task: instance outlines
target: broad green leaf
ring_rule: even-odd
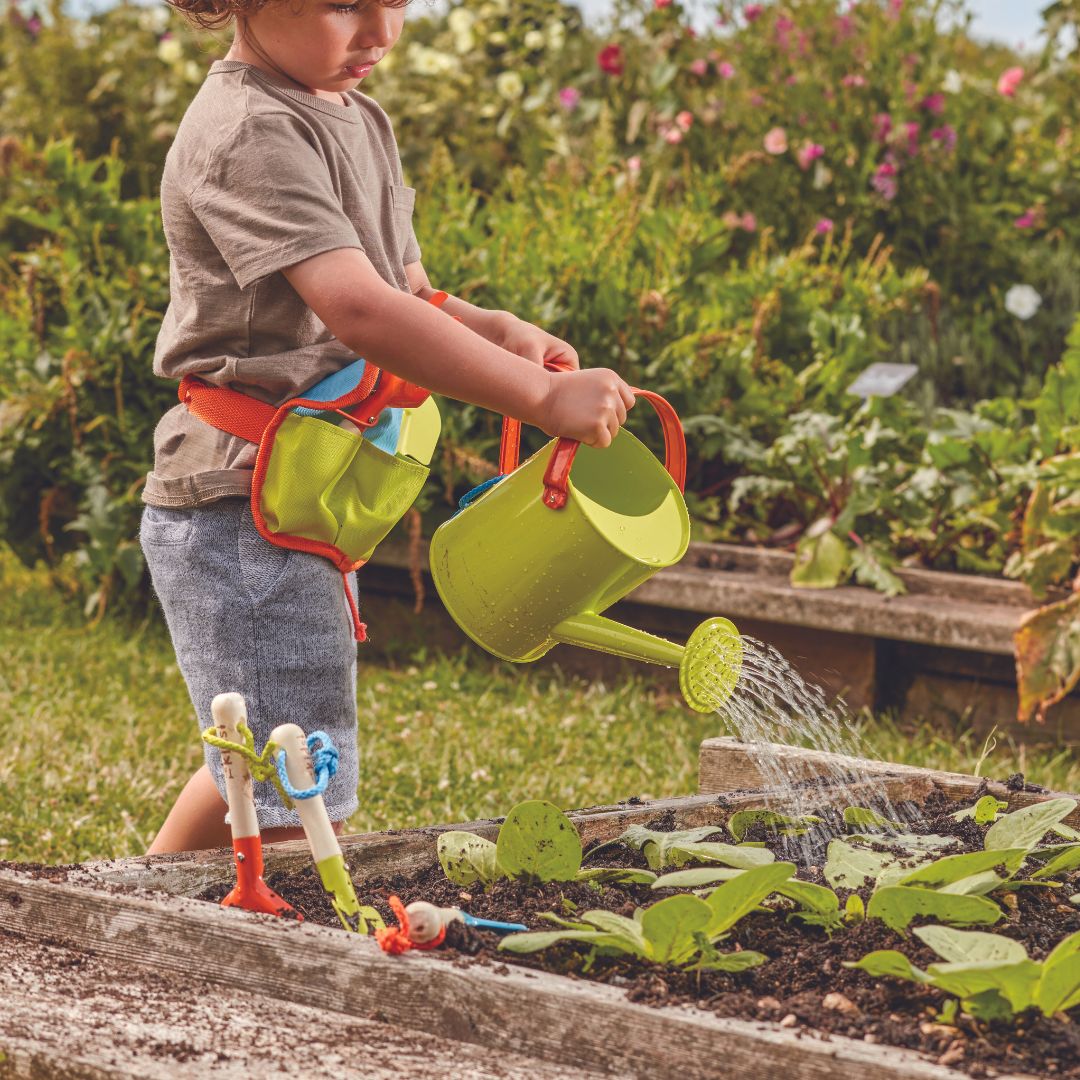
[[[742,841],[750,827],[755,824],[761,824],[783,835],[800,835],[806,832],[810,825],[820,822],[821,818],[811,815],[795,817],[766,809],[757,809],[735,812],[726,824],[728,829],[737,841]]]
[[[1007,809],[1008,803],[991,795],[987,795],[982,797],[972,806],[956,812],[951,815],[955,820],[960,821],[971,818],[978,824],[990,824],[997,818],[1000,812]]]
[[[991,992],[999,994],[1006,999],[1014,1012],[1020,1012],[1032,1005],[1042,970],[1038,963],[1025,958],[1018,961],[1003,962],[995,961],[932,964],[928,966],[927,973],[938,988],[961,998],[964,1009],[974,1015],[991,1016],[986,1006],[992,1010],[996,1007],[988,1001],[983,1003],[983,1010],[974,1011],[970,999]]]
[[[734,973],[747,970],[765,963],[767,959],[766,955],[750,950],[727,953],[723,953],[713,950],[707,958],[703,956],[701,960],[690,966],[688,970],[697,970],[720,971]]]
[[[1080,1005],[1080,932],[1076,932],[1063,940],[1052,950],[1042,965],[1042,975],[1035,993],[1035,1003],[1047,1016]]]
[[[794,874],[796,868],[794,864],[786,862],[778,862],[750,869],[713,890],[705,899],[713,913],[713,917],[704,932],[714,940],[756,907],[763,899]]]
[[[698,888],[726,881],[745,872],[741,869],[721,867],[701,867],[670,872],[656,878],[651,885],[652,889],[675,888]]]
[[[854,925],[862,922],[865,918],[865,905],[861,897],[856,893],[851,893],[846,900],[843,918],[844,922],[850,925]]]
[[[500,830],[497,842],[497,859],[500,867],[509,877],[544,882],[572,880],[580,867],[582,854],[580,838],[572,822],[556,807],[548,801],[534,800],[518,804],[510,810]]]
[[[809,527],[797,544],[794,563],[790,573],[790,581],[793,586],[807,588],[834,588],[844,579],[848,566],[848,550],[846,545],[831,529],[831,519],[822,519]]]
[[[911,855],[901,852],[876,851],[838,839],[829,843],[827,857],[823,872],[830,885],[854,890],[863,887],[867,880],[880,883],[901,878],[910,872]],[[929,860],[930,854],[915,858],[915,862]]]
[[[1015,963],[1029,958],[1023,944],[1001,935],[977,931],[964,931],[945,926],[931,925],[915,928],[912,932],[944,960],[951,963],[984,962],[1002,962]]]
[[[946,837],[935,834],[892,833],[888,834],[851,834],[846,838],[850,841],[859,841],[887,846],[891,848],[911,852],[935,851],[958,845],[959,841],[953,837]]]
[[[1000,816],[987,832],[984,839],[984,847],[988,850],[1000,850],[1012,848],[1030,849],[1037,845],[1045,833],[1076,809],[1077,801],[1067,798],[1058,798],[1035,804]]]
[[[1017,848],[967,853],[943,857],[921,867],[901,878],[897,883],[901,885],[916,885],[931,888],[939,888],[958,882],[972,875],[979,875],[998,866],[1003,866],[1010,876],[1018,870],[1026,854],[1026,848]]]
[[[541,950],[562,942],[583,942],[597,947],[602,946],[621,948],[621,939],[614,935],[606,934],[597,930],[558,930],[554,931],[540,931],[511,934],[503,938],[498,947],[502,950],[518,953],[529,953]]]
[[[660,870],[668,865],[668,856],[672,847],[684,844],[700,842],[709,836],[722,832],[719,828],[708,826],[670,832],[663,832],[636,825],[632,825],[612,843],[622,843],[644,854],[651,870]]]
[[[656,874],[649,870],[634,868],[604,867],[579,869],[574,880],[586,882],[597,882],[607,884],[652,884],[656,879]]]
[[[1068,846],[1039,869],[1031,874],[1032,879],[1052,878],[1057,875],[1067,873],[1080,868],[1080,844]]]
[[[894,931],[903,932],[913,919],[923,916],[930,916],[944,922],[964,925],[979,924],[988,925],[997,922],[1002,916],[1001,909],[994,903],[981,897],[950,895],[929,889],[907,886],[886,886],[878,889],[872,896],[866,911],[869,918],[879,918]]]
[[[471,885],[479,881],[486,886],[501,876],[498,865],[496,845],[487,839],[459,830],[453,830],[440,834],[437,843],[438,859],[445,875],[453,883],[464,886]]]
[[[885,818],[871,809],[865,808],[848,806],[843,813],[844,821],[848,825],[886,829],[890,830],[899,828],[898,824]]]
[[[687,893],[669,897],[651,905],[645,910],[641,920],[641,930],[645,938],[650,959],[659,963],[683,963],[698,950],[693,937],[695,933],[704,931],[712,917],[712,911],[705,901]]]
[[[681,865],[689,861],[706,862],[715,862],[741,869],[749,869],[776,862],[774,854],[767,849],[749,846],[739,846],[716,842],[702,842],[671,845],[661,851],[664,865]]]
[[[817,925],[830,932],[840,927],[843,921],[839,911],[839,901],[837,895],[830,889],[813,883],[803,882],[792,879],[776,887],[776,892],[796,902],[800,908],[790,916],[810,925]]]
[[[1020,883],[1015,881],[1009,882],[993,871],[984,871],[958,880],[940,887],[939,891],[944,894],[955,895],[970,895],[979,896],[986,895],[1006,885],[1015,885]]]
[[[1059,824],[1052,826],[1050,831],[1056,835],[1061,837],[1068,841],[1080,842],[1080,831],[1070,826],[1060,822]]]
[[[857,962],[844,962],[843,966],[849,968],[857,968],[875,977],[890,976],[926,984],[931,982],[929,976],[920,969],[911,964],[907,957],[895,950],[880,950],[869,953]]]

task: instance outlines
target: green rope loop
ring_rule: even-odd
[[[293,803],[282,786],[273,757],[278,748],[272,741],[268,741],[260,754],[256,754],[254,748],[254,736],[246,724],[241,721],[237,725],[237,729],[244,742],[240,744],[222,738],[216,734],[216,727],[212,726],[206,729],[201,736],[206,743],[224,752],[236,753],[246,761],[253,779],[262,782],[268,781],[272,782],[285,808],[291,808]]]

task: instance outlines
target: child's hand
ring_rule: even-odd
[[[551,360],[560,360],[574,369],[579,368],[579,359],[575,350],[567,343],[536,326],[512,315],[501,324],[500,332],[490,340],[513,353],[538,364]]]
[[[551,373],[549,390],[543,405],[543,420],[537,425],[549,435],[570,437],[592,447],[603,448],[609,446],[626,418],[627,411],[634,406],[636,399],[629,385],[614,372],[606,368]]]

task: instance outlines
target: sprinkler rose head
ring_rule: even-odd
[[[704,713],[714,712],[725,703],[734,691],[741,672],[743,651],[741,638],[736,627],[728,619],[717,617],[705,621],[695,629],[687,642],[680,664],[680,688],[686,701],[694,710]]]

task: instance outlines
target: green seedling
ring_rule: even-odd
[[[869,953],[856,963],[848,962],[843,966],[860,969],[874,976],[889,976],[934,987],[958,998],[962,1010],[976,1019],[989,1020],[1011,1019],[1033,1006],[1049,1017],[1080,1005],[1080,931],[1061,941],[1042,963],[1030,960],[1022,944],[998,935],[954,930],[945,926],[931,925],[915,929],[914,933],[943,959],[943,963],[931,964],[925,971],[916,967],[902,954],[894,950],[882,950]]]
[[[465,831],[453,830],[441,834],[437,843],[438,858],[446,877],[457,885],[468,886],[478,883],[486,887],[502,877],[539,883],[576,880],[597,883],[651,883],[656,875],[649,871],[633,868],[581,868],[582,850],[579,834],[570,819],[550,802],[535,800],[518,804],[506,815],[496,843]]]
[[[762,900],[790,878],[796,867],[790,863],[771,863],[739,873],[703,897],[686,894],[672,896],[635,911],[633,918],[598,910],[584,912],[580,921],[572,922],[553,915],[544,916],[561,929],[510,935],[500,943],[500,948],[511,952],[529,953],[567,942],[584,944],[590,947],[590,960],[598,955],[629,954],[652,962],[688,966],[695,970],[739,971],[763,963],[766,957],[754,952],[720,953],[715,947],[741,918],[756,908]]]
[[[798,836],[806,834],[812,825],[820,823],[823,819],[813,815],[791,816],[767,809],[737,811],[728,819],[727,828],[736,841],[744,841],[747,832],[753,825],[760,824],[781,836]]]
[[[716,863],[739,869],[749,869],[774,862],[775,856],[764,848],[754,845],[733,845],[720,842],[709,842],[704,839],[720,830],[710,826],[671,832],[662,832],[635,825],[629,828],[613,842],[621,843],[642,853],[652,870],[657,871],[673,867],[679,867],[691,862]]]
[[[1002,811],[1008,810],[1008,803],[989,794],[980,798],[974,805],[955,812],[950,816],[957,821],[961,821],[972,818],[976,824],[990,824],[994,822]]]

